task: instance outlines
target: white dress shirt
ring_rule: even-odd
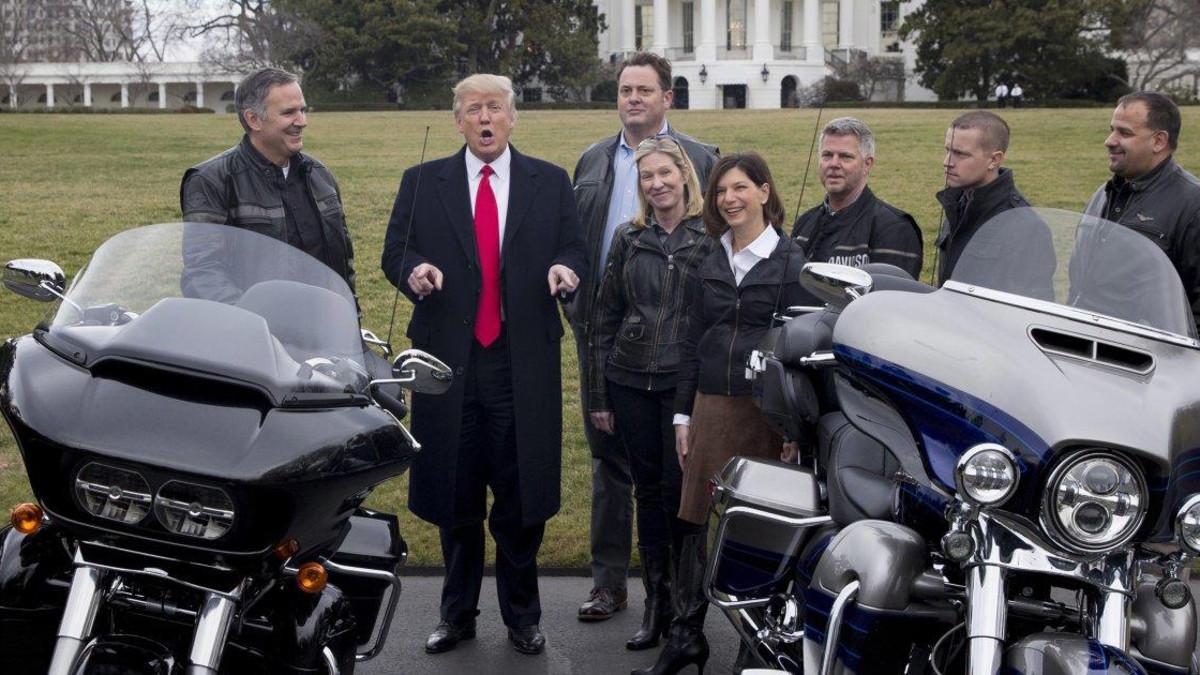
[[[498,212],[499,234],[499,240],[502,251],[503,246],[511,181],[511,149],[507,146],[504,151],[497,159],[490,163],[493,173],[490,178],[490,183],[496,202]],[[481,170],[485,163],[471,152],[469,148],[465,154],[465,161],[470,197],[470,204],[473,218],[482,174]]]
[[[736,253],[732,249],[733,230],[728,230],[719,238],[735,277],[736,282],[739,286],[746,275],[753,267],[761,261],[770,257],[778,244],[780,238],[774,227],[768,225],[764,230],[752,243]]]

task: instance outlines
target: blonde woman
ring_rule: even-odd
[[[646,598],[642,628],[625,644],[628,649],[639,650],[656,646],[671,624],[670,553],[674,517],[679,505],[681,474],[674,450],[673,408],[680,357],[679,346],[688,330],[686,289],[700,262],[707,257],[716,242],[704,233],[702,192],[693,166],[675,138],[664,135],[644,140],[636,149],[639,213],[616,231],[592,317],[592,340],[589,357],[591,423],[602,432],[619,435],[628,456],[635,494],[638,539]]]

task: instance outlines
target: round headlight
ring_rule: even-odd
[[[1019,475],[1015,459],[1012,453],[1001,445],[985,443],[974,446],[966,451],[959,459],[956,469],[956,484],[959,495],[968,502],[982,506],[992,506],[1001,504],[1013,495],[1016,489]]]
[[[1200,553],[1200,493],[1189,498],[1180,509],[1176,518],[1176,531],[1181,543],[1191,551],[1195,553]]]
[[[151,492],[146,480],[137,472],[91,461],[77,472],[75,480],[75,494],[81,507],[95,516],[128,524],[136,524],[142,521],[150,511],[152,501]]]
[[[1142,523],[1148,502],[1145,482],[1140,470],[1133,464],[1112,455],[1089,453],[1069,459],[1061,464],[1052,475],[1043,506],[1043,520],[1048,534],[1065,547],[1078,552],[1091,553],[1117,548],[1127,542]],[[1200,505],[1196,509],[1197,543],[1200,544]]]
[[[173,480],[163,485],[154,499],[155,516],[166,529],[174,533],[211,540],[219,538],[231,529],[235,515],[233,502],[225,492],[218,488]]]

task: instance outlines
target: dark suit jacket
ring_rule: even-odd
[[[440,396],[413,395],[413,433],[424,447],[414,463],[409,493],[409,508],[418,516],[443,528],[463,523],[462,515],[456,516],[455,472],[468,469],[457,464],[464,377],[470,354],[481,281],[463,149],[454,155],[409,169],[404,173],[388,226],[381,266],[387,278],[415,303],[407,333],[414,347],[429,351],[455,369],[455,381],[448,393]],[[545,521],[559,510],[560,498],[562,408],[560,346],[563,329],[556,299],[549,295],[547,276],[550,266],[561,263],[585,278],[587,263],[568,174],[550,163],[522,155],[512,147],[511,178],[506,225],[501,250],[502,299],[512,370],[522,518],[527,525]],[[412,268],[427,261],[444,274],[443,288],[418,301],[406,283]],[[406,230],[412,213],[411,234]]]

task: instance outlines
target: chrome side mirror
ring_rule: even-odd
[[[379,347],[385,357],[390,357],[392,354],[392,349],[389,343],[379,338],[371,331],[364,328],[360,328],[360,336],[363,342],[368,345]]]
[[[806,263],[801,272],[801,285],[819,299],[838,308],[843,308],[855,299],[870,292],[873,284],[871,274],[858,268],[828,263]]]
[[[66,276],[60,267],[51,261],[38,259],[19,259],[8,262],[5,266],[3,274],[3,284],[11,291],[21,296],[42,302],[50,302],[63,296],[66,284]]]
[[[450,387],[453,381],[453,370],[440,360],[424,351],[416,349],[409,349],[400,353],[393,363],[393,380],[374,380],[371,385],[382,384],[398,384],[405,388],[418,393],[437,395],[445,393]]]

